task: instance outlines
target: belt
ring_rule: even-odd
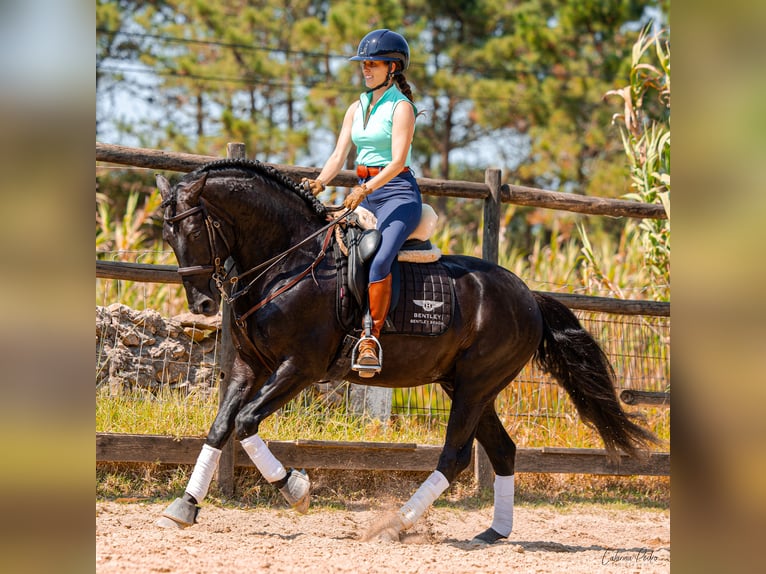
[[[359,178],[363,178],[372,177],[376,176],[385,167],[377,167],[371,166],[357,165],[356,169],[356,173]],[[404,167],[400,173],[404,173],[409,171],[409,167]]]

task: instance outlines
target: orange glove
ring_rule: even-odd
[[[300,183],[303,188],[308,190],[315,196],[325,190],[325,184],[320,181],[321,180],[316,179],[302,178]]]
[[[344,206],[347,208],[352,210],[356,208],[371,191],[366,187],[366,184],[354,186],[351,191],[344,201]]]

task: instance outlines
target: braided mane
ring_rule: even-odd
[[[223,170],[233,168],[254,171],[259,175],[274,182],[282,185],[300,196],[315,213],[323,218],[327,215],[327,208],[312,194],[305,190],[294,181],[272,166],[266,165],[256,160],[246,159],[220,159],[205,164],[189,174],[189,177],[197,176],[216,170]]]

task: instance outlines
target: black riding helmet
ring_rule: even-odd
[[[358,47],[356,56],[350,58],[351,61],[379,61],[400,62],[400,69],[394,73],[400,73],[406,70],[409,65],[410,53],[408,44],[403,36],[388,29],[378,29],[367,34],[361,41]]]

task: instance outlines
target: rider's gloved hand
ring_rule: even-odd
[[[320,193],[325,190],[325,184],[318,179],[302,178],[300,183],[302,187],[316,196]]]
[[[353,187],[351,191],[344,201],[344,206],[351,210],[355,209],[371,191],[366,186],[366,184],[358,185]]]

